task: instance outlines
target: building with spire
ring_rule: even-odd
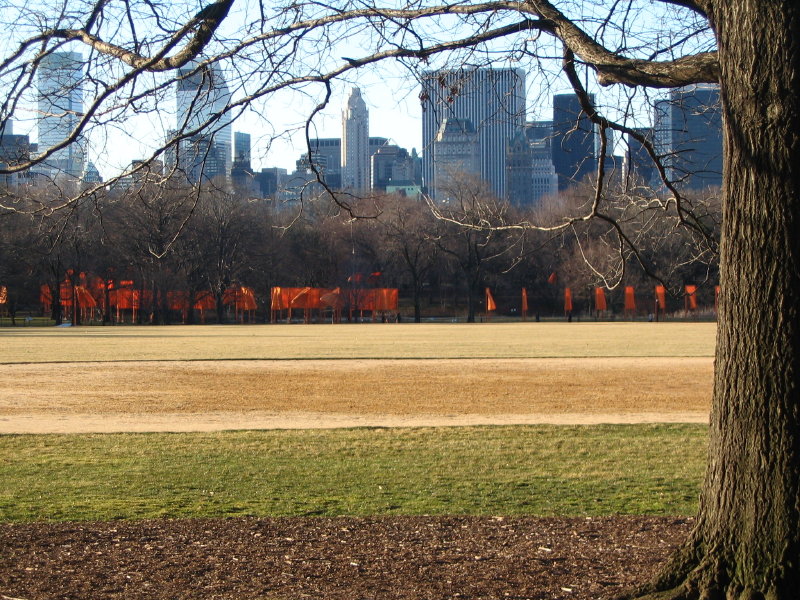
[[[357,191],[366,191],[370,189],[370,172],[369,119],[368,110],[358,87],[353,87],[342,114],[342,135],[341,158],[342,188]]]

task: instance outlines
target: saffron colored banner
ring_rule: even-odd
[[[634,287],[630,286],[626,286],[625,290],[624,309],[626,311],[635,311],[636,307]]]
[[[599,312],[607,310],[607,306],[606,297],[604,292],[604,288],[600,287],[595,287],[595,310]]]
[[[496,311],[496,304],[490,290],[487,286],[485,289],[486,299],[486,312]]]

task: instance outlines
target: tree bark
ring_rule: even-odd
[[[720,263],[721,292],[708,465],[700,500],[698,523],[691,537],[658,582],[643,591],[653,598],[772,600],[797,598],[800,593],[800,313],[800,103],[800,3],[756,0],[714,0],[706,3],[718,41],[724,121],[724,213]]]

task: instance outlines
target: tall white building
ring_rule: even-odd
[[[343,130],[341,155],[342,185],[343,189],[351,189],[357,191],[367,191],[370,187],[370,161],[369,132],[369,117],[368,110],[358,87],[353,87],[342,115],[342,126]]]
[[[174,135],[189,136],[179,144],[175,159],[179,168],[185,172],[188,179],[193,183],[204,181],[218,180],[229,181],[232,163],[232,129],[230,115],[225,110],[230,101],[231,95],[219,65],[215,64],[199,67],[197,63],[190,63],[179,69],[176,85],[177,125]]]
[[[423,75],[421,97],[422,107],[423,181],[430,193],[438,187],[435,178],[433,143],[445,119],[469,120],[478,134],[480,161],[480,177],[488,183],[494,194],[501,198],[506,198],[506,150],[508,142],[525,123],[525,72],[520,69],[482,69],[449,70],[428,72]]]
[[[82,54],[74,52],[55,52],[42,58],[37,73],[38,109],[38,152],[43,153],[61,143],[72,133],[84,114],[82,85],[84,62]],[[82,138],[55,152],[48,158],[38,170],[43,171],[47,176],[55,178],[66,176],[77,180],[83,174],[86,157],[86,141]]]

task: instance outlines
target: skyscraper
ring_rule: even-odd
[[[175,134],[186,137],[179,144],[176,154],[177,167],[185,173],[188,180],[192,183],[215,180],[227,181],[230,175],[232,156],[232,131],[230,115],[225,110],[230,101],[231,95],[219,65],[215,64],[200,66],[196,63],[192,62],[179,69],[176,85],[177,125]]]
[[[14,135],[12,122],[9,119],[4,130],[0,135],[0,167],[13,166],[29,162],[31,153],[31,146],[28,135]],[[30,171],[21,171],[21,172],[10,174],[0,176],[0,184],[7,186],[13,186],[28,183],[32,177]]]
[[[686,189],[701,189],[707,187],[722,186],[722,121],[719,97],[719,86],[714,84],[698,84],[672,90],[668,98],[658,101],[655,106],[654,124],[656,153],[663,156],[668,178]]]
[[[623,164],[623,176],[627,185],[650,185],[656,172],[654,163],[647,150],[643,144],[629,133],[625,138],[626,143],[624,151]],[[653,142],[654,130],[651,128],[632,128],[635,132],[642,136],[651,143]]]
[[[312,157],[316,155],[324,158],[324,162],[325,166],[323,171],[321,163],[316,165],[321,173],[326,184],[333,189],[340,189],[342,186],[342,173],[341,169],[342,151],[342,147],[341,138],[312,138],[310,141],[310,147],[312,151]]]
[[[582,109],[579,100],[575,94],[559,94],[554,96],[552,132],[552,159],[558,179],[558,189],[563,191],[596,171],[596,129]],[[594,102],[594,95],[589,96]]]
[[[251,170],[251,138],[250,134],[242,132],[234,132],[234,163],[248,170]]]
[[[434,187],[432,191],[434,196],[440,200],[447,198],[454,188],[453,184],[463,180],[465,176],[480,177],[481,156],[480,151],[479,136],[470,120],[465,119],[445,118],[433,143]]]
[[[65,140],[74,130],[84,114],[82,85],[84,61],[81,54],[74,52],[54,52],[43,57],[37,71],[38,111],[38,148],[40,153],[44,153]],[[43,163],[42,170],[51,177],[67,176],[76,180],[83,174],[86,157],[86,146],[84,138],[79,137],[76,142],[56,151]]]
[[[234,152],[233,161],[230,174],[232,183],[235,188],[241,192],[250,193],[254,193],[256,189],[254,175],[251,163],[251,138],[250,134],[238,131],[234,133]]]
[[[467,120],[471,122],[477,134],[481,178],[487,182],[494,193],[501,198],[506,197],[506,146],[516,130],[525,123],[525,73],[519,69],[488,69],[446,70],[429,72],[423,75],[421,98],[422,108],[423,181],[430,194],[436,189],[433,144],[445,119]]]
[[[415,174],[415,161],[406,149],[393,144],[387,144],[378,148],[376,152],[371,156],[371,168],[372,190],[385,191],[388,187],[411,186],[415,184],[414,178]]]
[[[355,86],[351,91],[342,115],[342,128],[343,132],[341,156],[342,182],[342,188],[358,191],[369,191],[370,183],[369,119],[368,111],[359,89]]]
[[[558,177],[555,171],[552,157],[553,125],[551,121],[529,121],[525,127],[525,133],[532,151],[533,165],[532,204],[540,204],[543,198],[555,196],[558,192]]]

